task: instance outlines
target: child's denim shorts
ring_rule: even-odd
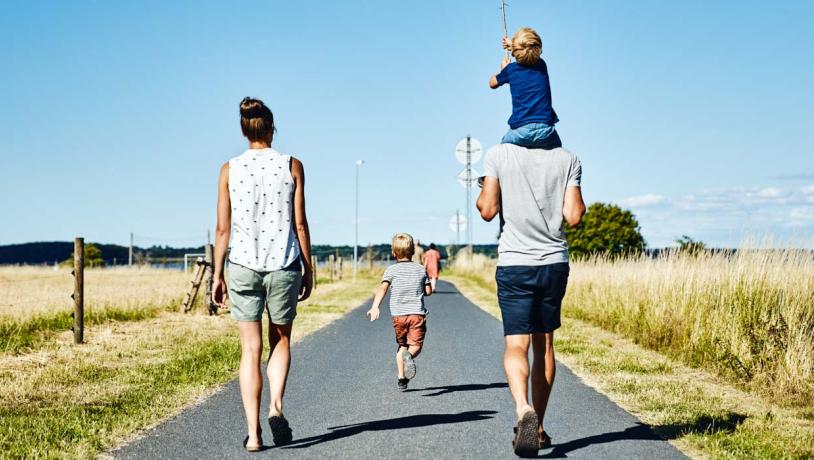
[[[510,129],[503,137],[501,143],[507,143],[529,148],[537,148],[549,150],[555,148],[562,147],[562,142],[554,126],[543,123],[530,123],[514,129]]]

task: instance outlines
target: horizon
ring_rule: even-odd
[[[130,232],[136,233],[135,246],[203,244],[215,223],[216,182],[219,165],[246,149],[237,121],[238,102],[246,95],[261,98],[272,108],[280,128],[272,147],[300,158],[305,165],[309,216],[314,244],[353,245],[354,161],[364,159],[360,177],[360,247],[404,230],[422,241],[445,245],[456,240],[447,223],[458,209],[464,215],[465,193],[454,178],[462,168],[453,157],[455,144],[469,133],[488,149],[503,135],[511,108],[507,89],[489,90],[486,83],[499,65],[501,25],[497,2],[456,0],[424,8],[394,2],[372,6],[362,1],[293,3],[271,2],[145,4],[43,3],[9,5],[0,21],[0,46],[7,64],[0,78],[0,154],[7,170],[0,187],[9,223],[0,230],[0,245],[42,241],[69,241],[74,237],[127,246]],[[800,1],[678,4],[514,1],[507,10],[510,31],[527,24],[541,32],[563,144],[582,159],[585,202],[615,203],[635,213],[649,248],[667,247],[684,234],[713,247],[735,248],[749,241],[799,242],[800,247],[814,247],[814,143],[807,129],[814,122],[810,25],[814,4]],[[481,222],[473,210],[474,244],[496,244],[497,224]],[[263,26],[253,28],[248,13]]]

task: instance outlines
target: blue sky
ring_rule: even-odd
[[[315,243],[352,243],[354,160],[363,158],[360,242],[385,242],[395,231],[407,231],[426,242],[452,243],[448,218],[465,207],[464,189],[454,180],[461,167],[452,156],[456,142],[469,133],[491,147],[503,134],[511,107],[507,89],[489,91],[486,82],[501,60],[498,1],[449,1],[434,2],[372,1],[150,2],[17,2],[5,5],[0,20],[0,153],[5,224],[0,227],[0,244],[85,237],[92,241],[125,243],[132,230],[138,244],[199,245],[214,225],[217,171],[222,163],[246,148],[238,127],[238,103],[246,94],[264,99],[276,114],[279,132],[274,147],[300,158],[306,166],[308,209]],[[541,31],[563,143],[583,160],[583,190],[587,201],[616,202],[636,212],[650,246],[664,246],[684,233],[718,246],[736,246],[746,236],[771,234],[782,240],[808,238],[814,228],[814,142],[810,135],[814,117],[813,2],[703,1],[674,2],[513,0],[508,9],[510,30],[527,24]],[[476,223],[475,242],[495,242],[496,224]]]

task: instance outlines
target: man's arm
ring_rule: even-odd
[[[572,227],[578,225],[581,221],[586,209],[581,192],[581,187],[577,186],[569,186],[566,188],[563,207],[563,216],[568,224]]]
[[[370,317],[370,321],[374,321],[378,319],[380,315],[380,311],[379,307],[388,290],[390,283],[383,280],[375,295],[371,309],[365,314]]]
[[[500,201],[501,197],[499,181],[496,177],[488,177],[484,177],[482,188],[476,203],[477,208],[480,212],[482,218],[489,223],[500,211]]]

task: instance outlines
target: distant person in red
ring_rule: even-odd
[[[439,275],[441,255],[439,251],[436,248],[434,244],[430,244],[429,248],[425,253],[423,257],[423,264],[430,279],[433,294],[436,290],[436,285]]]

